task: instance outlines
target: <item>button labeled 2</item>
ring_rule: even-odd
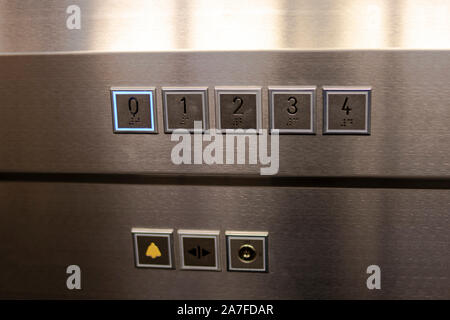
[[[261,88],[216,88],[216,101],[217,129],[253,129],[257,130],[261,129]]]
[[[208,103],[207,88],[162,88],[163,98],[165,132],[170,133],[177,129],[186,129],[190,132],[194,132],[194,120],[202,123],[202,131],[209,129],[208,122]]]
[[[370,135],[370,129],[371,97],[371,88],[334,87],[326,87],[323,89],[324,109],[324,123],[323,134],[353,134]]]

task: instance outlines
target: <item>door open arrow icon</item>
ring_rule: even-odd
[[[188,251],[191,255],[195,256],[199,259],[210,254],[210,251],[206,250],[207,249],[202,248],[199,246],[196,247],[189,250]]]

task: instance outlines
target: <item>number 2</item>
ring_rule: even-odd
[[[234,110],[233,114],[236,115],[242,115],[243,113],[238,111],[241,109],[241,108],[243,104],[243,99],[241,97],[236,96],[233,100],[233,104],[238,104],[237,108]]]

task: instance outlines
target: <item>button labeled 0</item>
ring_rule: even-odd
[[[111,89],[111,94],[113,117],[113,129],[114,133],[157,133],[156,114],[155,101],[154,103],[155,92],[154,88],[146,89]]]

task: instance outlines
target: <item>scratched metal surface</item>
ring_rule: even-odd
[[[77,1],[82,11],[82,30],[66,30],[66,9],[73,1],[0,1],[0,298],[215,298],[219,299],[384,298],[450,299],[449,233],[450,124],[450,36],[449,1],[390,1],[386,0],[250,1]],[[174,166],[169,158],[173,143],[168,135],[113,135],[109,89],[113,86],[157,86],[158,128],[163,128],[161,86],[208,86],[211,126],[215,127],[214,86],[263,86],[263,128],[268,128],[267,86],[317,86],[317,136],[280,136],[280,175],[292,180],[258,180],[259,166]],[[222,230],[222,272],[143,270],[134,268],[130,228],[135,227],[218,229]],[[373,90],[371,136],[322,136],[322,85],[372,86]],[[269,231],[269,274],[225,272],[224,230]],[[75,292],[65,289],[66,268],[70,264],[81,265],[83,290]],[[366,267],[377,263],[382,269],[382,291],[366,290]]]
[[[450,261],[450,219],[448,213],[450,193],[446,190],[299,188],[135,185],[112,184],[42,183],[2,182],[0,188],[0,253],[2,263],[0,298],[84,298],[247,299],[360,298],[364,299],[397,298],[450,299]],[[134,267],[131,233],[131,227],[147,227],[221,230],[221,257],[222,272],[140,269]],[[223,235],[225,230],[256,230],[269,231],[269,274],[229,272],[225,270],[225,243]],[[67,290],[65,268],[73,263],[82,268],[82,290],[77,292]],[[382,291],[371,291],[366,288],[366,267],[372,264],[380,265],[382,272]],[[179,266],[179,248],[176,240],[176,265]]]
[[[280,136],[280,175],[293,176],[385,176],[450,177],[450,139],[448,102],[450,98],[450,51],[371,51],[297,52],[194,52],[30,55],[21,56],[13,55],[0,57],[0,166],[0,171],[11,172],[165,173],[180,173],[259,174],[259,166],[229,165],[173,165],[171,159],[171,151],[176,142],[170,142],[170,136],[161,132],[157,135],[112,135],[112,119],[109,89],[113,86],[157,86],[158,127],[163,128],[162,108],[160,86],[209,86],[210,127],[215,127],[214,86],[226,85],[263,86],[263,127],[268,128],[267,86],[286,85],[317,85],[317,136]],[[371,136],[322,136],[322,97],[320,88],[325,85],[364,85],[373,87]]]

